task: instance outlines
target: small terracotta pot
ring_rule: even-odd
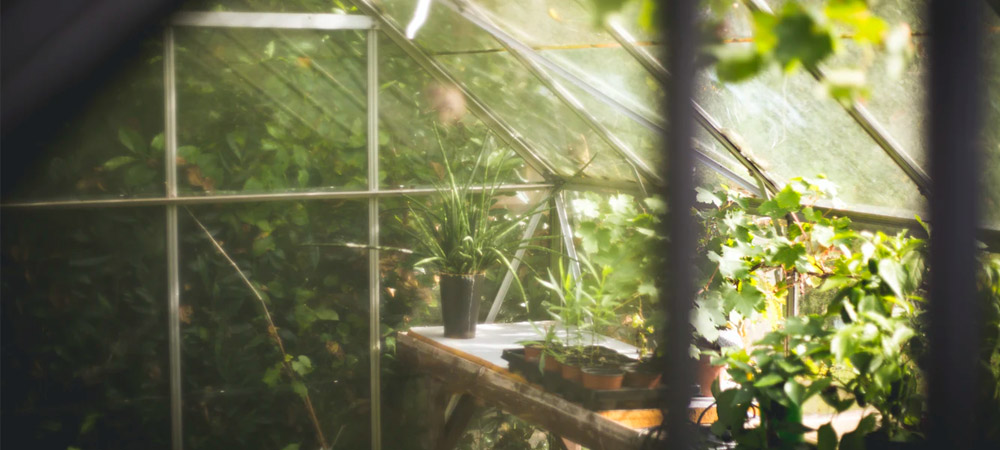
[[[661,378],[661,373],[653,369],[641,365],[637,363],[633,363],[622,367],[625,371],[623,386],[637,388],[654,388],[659,385]]]
[[[582,379],[582,374],[581,367],[574,361],[568,360],[561,363],[561,374],[564,379],[580,384]]]
[[[711,358],[703,354],[696,364],[697,369],[696,376],[696,381],[700,388],[700,394],[703,396],[710,397],[712,396],[711,387],[714,381],[719,378],[720,375],[725,366],[722,365],[716,366],[710,364]]]
[[[582,373],[582,383],[585,388],[597,390],[615,390],[621,388],[624,376],[624,372],[618,368],[593,367],[581,369]]]
[[[553,372],[557,374],[561,372],[561,363],[553,356],[547,353],[546,352],[543,356],[545,360],[544,363],[544,368],[545,372]]]
[[[526,362],[538,362],[541,356],[542,347],[535,344],[528,344],[524,346],[524,357]]]

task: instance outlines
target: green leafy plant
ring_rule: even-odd
[[[409,215],[405,221],[402,217],[396,217],[417,244],[417,250],[424,258],[416,262],[415,266],[431,266],[441,273],[463,275],[484,273],[494,262],[512,270],[510,261],[516,249],[521,247],[545,251],[550,249],[530,244],[540,238],[523,239],[517,234],[526,218],[541,211],[545,205],[544,201],[524,212],[509,218],[504,217],[505,212],[494,209],[494,203],[503,178],[505,157],[491,158],[487,151],[489,139],[484,139],[482,147],[467,179],[458,181],[438,133],[438,143],[443,162],[443,181],[435,181],[436,205],[429,205],[414,198],[408,198]],[[513,278],[524,298],[524,289],[518,277]],[[477,181],[481,188],[474,185]]]

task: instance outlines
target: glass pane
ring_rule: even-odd
[[[13,448],[31,443],[31,448],[96,448],[113,449],[170,447],[169,366],[167,340],[164,228],[165,220],[161,208],[78,211],[4,210],[2,233],[3,282],[0,286],[3,337],[0,343],[3,371],[0,387],[3,392],[3,447]]]
[[[297,443],[303,448],[319,448],[320,432],[327,444],[342,448],[369,448],[369,315],[367,237],[367,201],[311,201],[197,207],[182,215],[182,295],[181,302],[185,449],[247,448],[278,449]],[[207,227],[227,255],[221,254],[193,218]],[[238,265],[254,288],[236,272],[232,264]],[[320,424],[318,433],[312,417]]]
[[[839,198],[849,204],[870,205],[919,211],[923,208],[923,200],[914,184],[856,123],[833,100],[816,94],[817,84],[808,74],[801,71],[786,75],[774,68],[744,83],[720,83],[711,71],[702,71],[698,78],[700,96],[698,100],[725,128],[734,129],[746,140],[743,150],[780,184],[793,177],[824,174],[839,187]]]
[[[351,31],[319,32],[315,31],[221,29],[179,29],[177,33],[178,124],[179,188],[185,195],[224,191],[265,192],[309,189],[356,190],[367,188],[366,66],[363,34]]]
[[[162,43],[160,39],[151,39],[136,45],[135,53],[115,71],[100,78],[95,91],[84,91],[93,87],[84,82],[72,92],[70,96],[85,98],[87,102],[77,111],[59,111],[38,129],[17,131],[24,135],[10,140],[4,135],[3,169],[4,187],[12,186],[4,194],[4,200],[94,199],[163,196],[165,178],[162,133],[164,125],[163,112]]]
[[[251,12],[285,12],[298,13],[303,12],[326,13],[340,13],[343,9],[331,6],[331,2],[320,0],[298,0],[293,2],[269,0],[188,0],[182,5],[182,9],[194,11],[228,11]]]
[[[379,53],[381,79],[390,81],[382,84],[379,95],[380,109],[380,188],[385,189],[433,185],[443,174],[443,157],[436,135],[440,136],[446,154],[459,179],[466,179],[485,144],[488,154],[505,154],[511,159],[506,163],[512,171],[502,182],[509,183],[542,182],[543,177],[532,170],[480,121],[467,110],[465,97],[458,88],[437,83],[416,63],[387,38],[382,38]]]
[[[462,53],[482,51],[497,51],[502,47],[490,36],[484,33],[476,26],[453,12],[445,5],[432,3],[425,23],[417,31],[414,40],[429,52],[436,54]],[[416,10],[417,0],[388,0],[379,2],[388,17],[394,20],[401,30],[406,30],[412,19]]]
[[[589,165],[587,174],[594,177],[612,179],[635,179],[632,171],[614,151],[590,129],[588,125],[509,54],[503,53],[442,56],[438,58],[458,80],[467,86],[495,112],[520,133],[563,175],[573,174],[593,158],[593,162]]]

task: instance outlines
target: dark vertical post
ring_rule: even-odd
[[[932,448],[977,448],[972,413],[975,391],[975,362],[979,340],[979,330],[976,311],[975,281],[976,169],[976,147],[980,133],[979,84],[981,32],[982,23],[978,14],[986,11],[978,0],[931,0],[928,13],[930,28],[929,143],[932,184],[930,203],[932,231],[930,247],[930,284],[929,323],[930,359],[927,369],[929,384],[929,437]]]
[[[687,415],[693,380],[693,365],[688,352],[691,341],[689,317],[693,301],[693,289],[691,263],[696,239],[691,211],[694,204],[692,142],[693,119],[691,105],[697,43],[694,0],[672,0],[659,3],[659,19],[666,34],[668,70],[674,75],[667,85],[666,110],[670,128],[665,144],[666,156],[662,170],[667,176],[662,193],[668,202],[669,213],[665,225],[667,259],[661,278],[667,315],[666,329],[660,333],[666,344],[667,367],[664,376],[669,390],[666,407],[666,428],[669,448],[680,449],[690,448],[694,439]]]

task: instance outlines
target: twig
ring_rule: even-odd
[[[190,209],[185,207],[186,211],[194,221],[203,231],[216,249],[230,264],[253,293],[261,305],[268,324],[268,333],[275,341],[281,353],[281,362],[287,374],[293,379],[299,378],[296,372],[292,369],[289,356],[286,351],[265,301],[260,293],[237,264],[228,254],[207,228],[200,222]],[[322,449],[329,449],[316,414],[307,387],[302,398],[307,411]]]

